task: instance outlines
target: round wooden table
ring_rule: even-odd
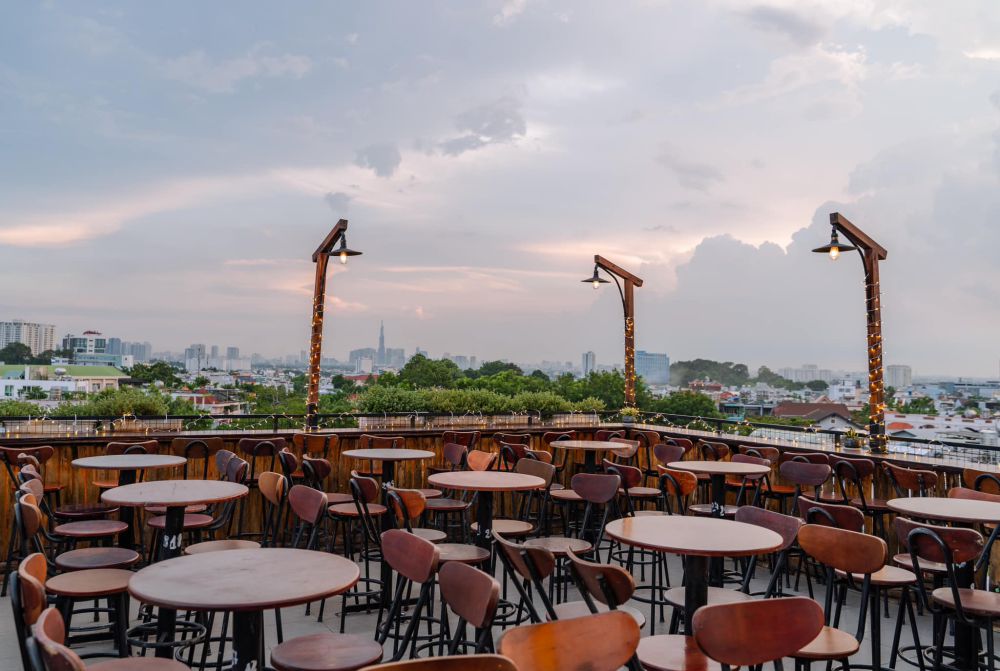
[[[707,474],[711,477],[712,503],[712,516],[720,518],[724,517],[726,489],[725,484],[725,476],[732,475],[742,477],[767,475],[771,469],[767,466],[747,463],[720,461],[678,461],[669,463],[667,467],[671,469],[699,474]]]
[[[673,515],[622,518],[608,523],[605,528],[606,534],[624,544],[649,550],[686,556],[685,571],[685,617],[687,634],[692,635],[691,623],[695,610],[707,603],[709,558],[721,561],[723,557],[743,557],[773,552],[783,545],[783,538],[774,531],[753,525],[722,519]],[[714,586],[722,587],[721,582],[715,582]]]
[[[610,441],[582,440],[557,440],[550,443],[551,447],[562,449],[578,451],[584,451],[584,467],[586,472],[593,472],[597,471],[596,457],[598,452],[602,452],[615,449],[621,449],[629,447],[622,443]]]
[[[211,612],[233,612],[233,670],[264,669],[263,611],[311,602],[339,594],[355,586],[360,576],[359,567],[351,560],[331,553],[287,548],[258,548],[182,556],[151,565],[138,571],[129,581],[129,593],[135,598],[160,608],[160,635],[170,636],[165,640],[173,640],[172,624],[169,632],[162,630],[164,611],[174,612],[178,609]]]
[[[73,467],[84,469],[118,471],[118,486],[123,486],[135,483],[138,479],[138,471],[169,468],[186,464],[187,458],[173,455],[145,454],[120,454],[118,455],[102,455],[75,459],[71,462]],[[132,507],[122,507],[119,512],[119,519],[128,525],[126,532],[120,537],[120,543],[125,547],[134,549],[136,545],[136,532],[134,528],[134,512]]]
[[[887,507],[897,513],[916,518],[951,523],[962,526],[971,526],[975,524],[1000,524],[1000,503],[984,501],[935,497],[906,497],[887,500]],[[965,624],[956,619],[954,636],[955,646],[955,667],[972,671],[977,671],[981,646],[979,629]],[[962,585],[972,585],[975,581],[975,561],[955,566],[956,577]]]
[[[490,550],[492,543],[492,532],[494,509],[494,492],[507,492],[540,489],[545,486],[545,481],[540,477],[519,473],[500,471],[450,471],[433,474],[428,478],[429,484],[447,489],[478,492],[477,507],[477,530],[475,541],[478,546]]]

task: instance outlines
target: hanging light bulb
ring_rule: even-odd
[[[848,251],[853,251],[858,248],[848,245],[844,245],[840,243],[837,229],[834,227],[831,232],[831,238],[829,244],[822,246],[811,251],[817,253],[826,253],[830,255],[831,260],[837,260],[841,252]]]
[[[580,281],[586,283],[591,283],[595,290],[599,288],[600,284],[609,283],[609,281],[600,277],[599,273],[599,269],[597,264],[595,264],[593,274],[593,276]]]
[[[340,247],[335,251],[339,256],[341,264],[346,264],[349,256],[355,256],[360,255],[363,253],[348,248],[346,244],[346,234],[342,234],[340,241]]]

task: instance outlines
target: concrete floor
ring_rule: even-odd
[[[340,624],[340,597],[329,600],[323,623],[317,622],[315,606],[311,616],[305,615],[305,607],[284,608],[282,615],[285,638],[326,631],[337,632]],[[8,599],[4,598],[0,604],[0,671],[17,671],[20,667],[16,638]],[[348,614],[346,625],[346,632],[373,636],[377,615],[362,613]],[[890,617],[882,620],[882,645],[883,665],[888,665],[896,614],[897,600],[890,599]],[[853,634],[857,626],[859,594],[849,593],[848,602],[841,619],[841,628]],[[269,648],[277,644],[273,614],[265,614],[266,644]],[[682,572],[679,558],[670,556],[668,564],[672,584],[679,585]],[[921,639],[924,644],[930,643],[930,616],[918,617]],[[851,660],[853,664],[869,663],[870,659],[870,644],[867,639],[862,645],[861,651]],[[750,591],[762,591],[766,585],[767,568],[761,567]],[[78,648],[78,653],[110,648],[108,642]],[[649,605],[630,601],[630,605],[649,617]],[[656,634],[666,634],[668,623],[657,623]],[[909,627],[905,626],[903,634],[903,645],[910,645]],[[574,600],[579,598],[575,588],[570,588],[569,599]],[[516,599],[516,592],[511,585],[509,592],[511,599]],[[820,585],[816,594],[817,598],[822,599],[823,589]],[[643,629],[643,635],[649,635],[649,622]],[[912,668],[901,662],[896,666],[901,669]],[[386,657],[392,656],[389,642]],[[499,627],[495,632],[496,638],[502,634]],[[99,658],[87,661],[91,663],[100,662]],[[804,580],[801,592],[806,594]],[[786,589],[787,596],[796,593]],[[645,584],[637,574],[637,582]],[[669,608],[666,617],[669,623]]]

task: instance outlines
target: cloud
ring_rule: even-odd
[[[756,5],[740,13],[753,25],[760,29],[781,34],[796,44],[803,46],[817,43],[825,33],[825,29],[821,23],[787,8],[764,5]]]
[[[527,6],[527,0],[505,0],[498,13],[493,18],[493,23],[498,26],[502,27],[509,24],[524,12]]]
[[[511,98],[502,98],[494,102],[474,108],[460,114],[456,119],[456,126],[459,131],[468,131],[464,135],[442,142],[440,146],[443,152],[448,155],[456,155],[496,143],[508,143],[524,136],[527,131],[527,124],[520,110],[520,102]]]
[[[351,196],[343,192],[329,192],[324,196],[324,200],[335,213],[339,214],[347,211],[349,204],[351,200]]]
[[[400,164],[402,159],[399,149],[395,144],[373,144],[358,150],[356,154],[355,164],[364,168],[371,168],[379,177],[389,177],[393,175]]]
[[[983,47],[978,49],[964,51],[963,54],[967,58],[975,60],[980,60],[995,61],[1000,60],[1000,47]]]
[[[238,85],[245,80],[261,78],[287,78],[300,79],[308,73],[312,67],[312,60],[305,56],[286,53],[274,55],[268,54],[269,46],[263,42],[251,48],[246,54],[225,60],[215,61],[202,50],[196,50],[162,63],[162,71],[166,77],[182,82],[190,86],[212,93],[229,93],[235,91]]]
[[[724,180],[722,173],[711,165],[692,160],[681,156],[678,151],[670,147],[664,147],[657,156],[655,160],[673,173],[678,182],[682,187],[699,191],[706,191],[714,185]]]

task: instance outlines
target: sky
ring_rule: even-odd
[[[330,270],[324,354],[338,357],[376,342],[379,319],[386,322],[387,345],[521,361],[572,360],[593,349],[600,364],[621,361],[623,331],[617,290],[584,286],[598,252],[646,280],[636,292],[636,347],[682,360],[700,357],[779,367],[811,363],[854,371],[865,368],[863,272],[857,254],[833,261],[808,252],[829,240],[829,213],[839,211],[889,250],[881,267],[886,363],[911,364],[915,374],[997,376],[1000,279],[1000,3],[991,0],[950,2],[878,0],[667,0],[445,2],[14,3],[0,22],[0,316],[55,323],[59,333],[91,329],[175,351],[197,341],[275,355],[307,349],[313,278],[311,253],[339,218],[349,219],[348,243],[365,254]]]

